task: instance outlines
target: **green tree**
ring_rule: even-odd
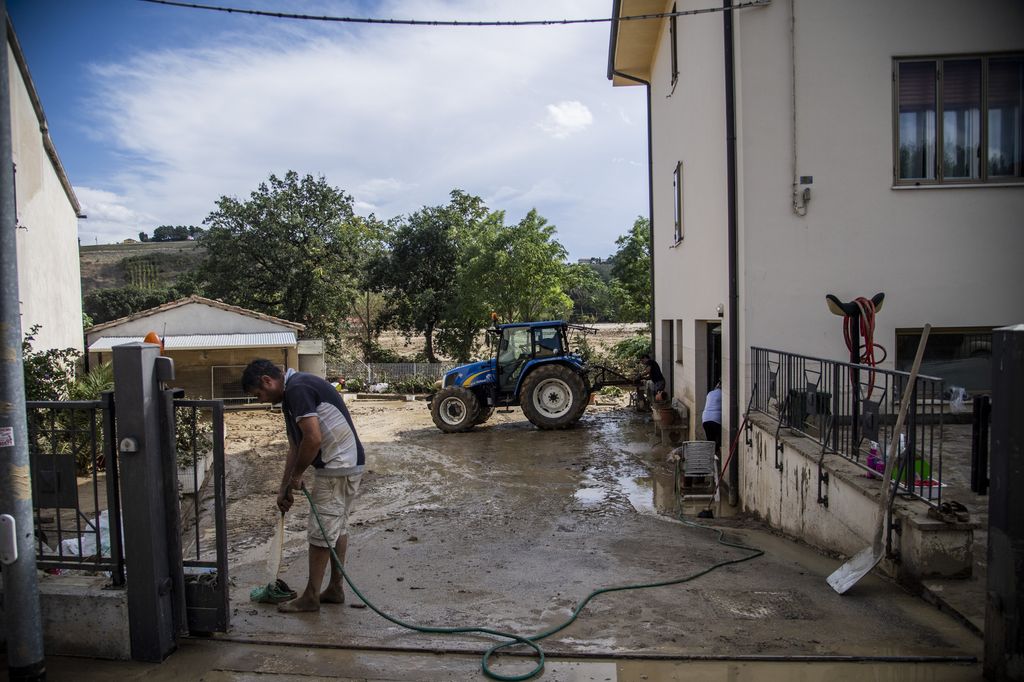
[[[353,306],[361,269],[360,258],[368,241],[374,239],[376,218],[361,219],[354,216],[351,196],[327,183],[324,177],[300,176],[289,170],[282,179],[272,174],[244,201],[223,195],[205,222],[209,227],[199,240],[207,255],[197,272],[197,279],[206,295],[237,305],[305,324],[308,335],[325,339],[328,352],[334,352],[340,342],[342,321]]]
[[[628,233],[619,237],[616,241],[618,249],[612,257],[612,294],[618,305],[620,322],[649,322],[651,309],[651,292],[650,269],[651,265],[649,220],[639,216]]]
[[[25,398],[30,401],[50,401],[67,400],[74,384],[76,366],[82,354],[74,348],[34,350],[32,345],[41,325],[33,325],[23,337],[22,350]]]
[[[487,215],[482,199],[454,189],[447,205],[422,208],[410,215],[406,221],[393,226],[387,238],[387,250],[377,258],[371,269],[374,287],[384,292],[392,309],[391,318],[395,325],[408,334],[419,333],[425,337],[424,355],[429,362],[436,362],[435,333],[450,316],[460,294],[458,273],[461,247],[460,237],[473,232],[471,225]]]
[[[177,226],[163,225],[154,229],[152,241],[160,242],[181,241],[198,238],[205,230],[196,226]],[[146,233],[140,233],[140,236]],[[147,241],[146,238],[141,241]]]
[[[86,295],[83,300],[83,308],[94,324],[99,324],[123,317],[164,304],[182,297],[181,292],[175,288],[144,288],[136,286],[127,286],[116,288],[96,290]]]
[[[573,302],[571,321],[584,323],[608,321],[615,317],[615,312],[611,288],[596,269],[587,263],[577,263],[567,265],[564,282],[565,292]]]
[[[490,268],[486,291],[488,298],[502,319],[508,321],[531,321],[548,318],[567,317],[572,308],[572,300],[564,293],[566,249],[554,238],[557,230],[533,209],[516,225],[499,228],[493,243],[493,264]]]

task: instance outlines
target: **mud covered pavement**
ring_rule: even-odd
[[[620,406],[590,407],[576,429],[552,432],[537,431],[518,411],[496,413],[489,423],[463,434],[443,434],[432,425],[425,403],[356,401],[348,404],[367,451],[368,464],[351,522],[347,571],[369,600],[400,619],[430,626],[482,626],[532,635],[562,623],[585,596],[598,587],[666,581],[686,576],[747,552],[719,545],[713,532],[687,526],[673,518],[672,472],[664,462],[667,448],[654,444],[649,418]],[[761,547],[766,556],[720,569],[685,584],[599,595],[585,609],[577,622],[541,643],[549,655],[594,656],[744,657],[753,655],[980,656],[982,642],[958,623],[889,582],[870,576],[846,596],[836,595],[823,580],[840,562],[773,535],[752,521],[716,520],[731,539]],[[265,558],[276,512],[274,501],[286,447],[281,413],[242,411],[227,414],[228,527],[232,578],[232,629],[227,638],[242,641],[410,651],[477,652],[495,642],[487,637],[419,634],[391,624],[368,609],[351,608],[358,599],[346,588],[347,605],[324,605],[317,614],[279,614],[273,606],[249,602],[248,590],[265,582]],[[306,499],[300,496],[287,518],[283,578],[299,591],[306,579]]]

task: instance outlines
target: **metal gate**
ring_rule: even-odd
[[[118,465],[114,443],[114,394],[107,392],[96,401],[28,401],[26,405],[37,568],[56,575],[69,571],[109,572],[112,587],[123,587],[125,583],[125,565],[122,541]]]
[[[134,418],[144,406],[120,403],[116,411],[113,393],[104,393],[99,401],[34,401],[26,403],[38,568],[54,575],[82,572],[110,575],[109,587],[132,590],[131,578],[145,579],[146,570],[140,566],[126,575],[124,528],[138,521],[139,491],[132,486],[125,488],[120,474],[125,455],[116,448],[116,423]],[[167,556],[171,564],[167,593],[172,599],[173,633],[227,632],[229,624],[229,577],[227,557],[225,464],[224,457],[224,406],[221,400],[184,400],[180,389],[159,391],[160,431],[159,462],[164,494],[163,508],[167,523]]]
[[[180,508],[182,572],[188,630],[193,633],[226,632],[229,625],[229,577],[227,555],[225,463],[224,458],[224,406],[221,400],[195,400],[173,399],[173,440]]]

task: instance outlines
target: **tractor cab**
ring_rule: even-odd
[[[533,360],[560,357],[566,354],[568,346],[565,323],[560,321],[547,321],[530,323],[502,325],[488,330],[497,337],[496,368],[498,394],[514,393],[524,368]]]

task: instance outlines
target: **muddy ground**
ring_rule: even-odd
[[[466,434],[443,434],[433,426],[425,402],[376,402],[357,400],[348,404],[367,451],[368,464],[351,521],[347,571],[368,599],[400,619],[435,626],[481,625],[532,635],[562,623],[586,594],[599,587],[675,580],[750,552],[717,544],[715,532],[676,521],[671,471],[648,416],[619,405],[591,406],[576,429],[539,432],[517,410],[496,414],[488,423]],[[543,641],[546,652],[565,655],[710,656],[796,655],[979,656],[982,642],[958,623],[888,581],[870,576],[844,597],[833,593],[824,578],[841,563],[774,535],[750,520],[715,520],[731,539],[764,548],[765,556],[725,567],[683,584],[600,595],[589,603],[576,623]],[[346,588],[349,604],[324,606],[318,614],[280,615],[273,606],[249,602],[249,589],[266,582],[265,559],[276,511],[273,503],[287,445],[279,411],[230,411],[227,416],[228,529],[233,590],[231,640],[413,651],[481,651],[486,637],[413,633],[385,621],[370,610],[350,607],[360,601]],[[306,579],[306,503],[302,497],[286,518],[285,581],[300,590]]]

